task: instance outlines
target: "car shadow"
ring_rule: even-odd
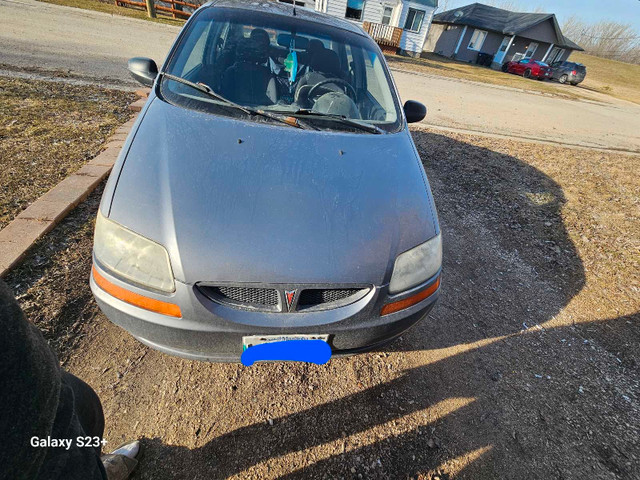
[[[636,368],[637,329],[618,368],[602,361],[608,356],[604,329],[626,335],[639,314],[582,325],[556,319],[585,284],[585,269],[562,221],[561,211],[566,200],[558,183],[517,158],[427,131],[412,131],[426,168],[438,208],[444,239],[443,287],[439,303],[429,316],[398,340],[359,363],[372,385],[359,391],[270,420],[242,419],[243,426],[196,442],[196,448],[168,445],[160,438],[144,438],[145,458],[134,478],[289,478],[390,478],[539,478],[550,475],[556,478],[591,478],[603,475],[632,475],[635,471],[627,460],[634,441],[627,440],[625,425],[638,425],[631,410],[625,410],[624,397],[610,385],[603,389],[595,372],[606,371],[612,382],[623,385],[622,368]],[[376,370],[367,367],[383,358],[398,358],[403,368],[386,381],[378,381]],[[202,431],[214,429],[215,421],[202,412]],[[599,421],[613,410],[618,409],[616,424]],[[331,368],[319,367],[313,370],[317,376],[330,375]],[[265,375],[273,374],[274,365],[261,364]],[[229,402],[256,401],[237,394]],[[350,358],[338,358],[331,361],[346,366]],[[275,396],[286,394],[274,386]]]

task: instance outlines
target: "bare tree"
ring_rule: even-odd
[[[563,23],[562,30],[564,35],[584,48],[586,53],[597,56],[633,63],[640,63],[640,34],[630,25],[606,20],[591,24],[576,16],[571,16]]]

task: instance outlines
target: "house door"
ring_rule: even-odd
[[[564,51],[565,50],[558,47],[554,47],[550,53],[546,60],[546,63],[551,64],[552,64],[558,60],[563,55]]]
[[[531,42],[528,47],[524,55],[524,58],[532,58],[535,53],[538,47],[538,43],[534,42]]]
[[[498,50],[494,57],[493,62],[497,63],[502,64],[508,47],[510,42],[511,38],[510,36],[505,36],[502,41]]]

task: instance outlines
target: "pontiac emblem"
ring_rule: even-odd
[[[285,294],[287,306],[288,311],[291,312],[291,308],[297,289],[293,289],[295,290],[285,290]]]

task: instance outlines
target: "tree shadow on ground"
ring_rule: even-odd
[[[609,352],[585,334],[587,326],[564,324],[548,329],[543,325],[555,318],[586,283],[583,265],[560,216],[565,200],[561,187],[536,169],[515,158],[432,133],[414,131],[414,138],[427,170],[438,207],[444,239],[444,280],[440,302],[429,317],[382,351],[382,355],[402,354],[409,367],[391,380],[338,399],[275,419],[272,424],[259,421],[223,434],[194,449],[166,445],[158,438],[144,440],[148,454],[135,478],[223,478],[268,472],[280,478],[446,478],[458,474],[467,478],[592,478],[638,474],[637,467],[630,463],[639,441],[628,436],[628,426],[639,427],[633,409],[622,393],[630,381],[623,370],[638,368],[631,360],[623,366],[611,362]],[[638,316],[598,321],[614,330]]]

